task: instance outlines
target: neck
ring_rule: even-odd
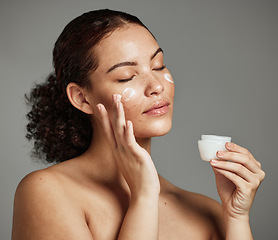
[[[113,150],[105,137],[104,133],[95,131],[90,146],[87,150],[82,156],[82,161],[84,162],[83,166],[86,173],[89,177],[95,180],[104,184],[112,184],[126,185],[125,181],[122,175],[118,169],[117,163],[113,153]],[[151,154],[151,138],[138,138],[136,140],[139,145]],[[98,127],[94,129],[99,129]]]

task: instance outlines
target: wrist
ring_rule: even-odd
[[[227,226],[230,225],[244,225],[248,224],[249,226],[249,216],[240,216],[236,217],[232,216],[234,217],[228,216],[224,216],[225,222]]]
[[[233,223],[242,222],[248,222],[249,224],[249,215],[235,215],[231,216],[230,214],[225,214],[224,212],[224,216],[225,222],[229,223],[229,222]]]
[[[158,201],[160,194],[160,189],[142,189],[139,191],[131,191],[131,200],[136,200],[153,201]]]
[[[226,240],[235,240],[233,239],[239,240],[243,239],[244,240],[253,240],[252,232],[251,231],[249,219],[249,215],[231,216],[227,214],[224,214],[225,223],[226,227]]]
[[[249,214],[231,214],[224,211],[224,218],[226,223],[231,223],[229,222],[233,223],[242,222],[242,223],[247,222],[249,223]]]
[[[131,197],[130,202],[133,203],[141,203],[141,202],[146,204],[151,203],[149,204],[153,204],[157,202],[158,203],[159,198],[159,194],[131,194]]]

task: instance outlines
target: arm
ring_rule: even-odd
[[[217,155],[221,160],[211,160],[211,164],[215,173],[217,187],[222,203],[226,228],[226,239],[229,240],[238,239],[249,240],[253,239],[249,221],[249,213],[257,190],[261,182],[263,181],[265,174],[261,168],[261,164],[256,160],[248,150],[234,143],[226,143],[226,147],[228,151],[218,152]]]
[[[114,155],[115,160],[120,171],[129,187],[131,195],[130,198],[130,204],[120,230],[118,238],[120,240],[135,239],[158,240],[158,204],[160,189],[160,185],[157,172],[149,153],[136,142],[133,131],[133,124],[129,121],[126,122],[123,106],[119,98],[116,94],[113,98],[114,102],[113,119],[110,121],[108,114],[105,108],[102,104],[98,104],[97,107],[98,111],[95,115],[101,123]]]
[[[244,218],[240,219],[235,219],[230,217],[226,215],[225,217],[226,231],[226,240],[231,240],[236,239],[241,240],[239,239],[249,240],[253,240],[253,238],[251,230],[249,221],[249,217]]]
[[[153,239],[158,239],[158,198],[154,198],[148,197],[147,198],[141,197],[143,198],[132,199],[129,208],[122,224],[118,240],[133,239],[131,240],[142,239],[150,240]]]
[[[42,170],[30,174],[22,180],[17,189],[15,196],[12,236],[12,240],[33,240],[38,239],[77,240],[75,239],[90,240],[94,239],[87,225],[83,210],[77,207],[71,202],[67,192],[57,183],[58,179],[52,174],[46,170]],[[104,107],[99,109],[99,116],[105,129],[107,136],[110,140],[118,165],[130,189],[131,194],[130,205],[122,224],[118,238],[119,240],[134,239],[148,239],[153,240],[158,239],[158,203],[160,188],[158,177],[156,170],[149,154],[146,150],[140,147],[135,140],[131,122],[126,125],[122,104],[119,108],[115,108],[116,112],[114,120],[112,124],[114,133],[117,140],[113,137],[110,121],[107,113]]]
[[[21,182],[18,187],[15,195],[12,234],[12,240],[44,240],[48,239],[67,240],[74,240],[78,239],[87,240],[93,240],[91,233],[88,228],[83,211],[78,208],[68,200],[67,196],[62,188],[58,186],[57,181],[54,176],[43,170],[28,174]]]

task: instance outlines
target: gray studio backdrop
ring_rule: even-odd
[[[278,38],[278,1],[262,0],[141,0],[134,1],[128,0],[54,0],[42,1],[34,0],[14,1],[2,0],[0,4],[0,64],[1,86],[0,90],[1,122],[0,152],[1,156],[0,193],[0,239],[10,239],[14,192],[20,180],[31,171],[44,167],[44,165],[32,162],[29,155],[31,145],[25,140],[26,110],[24,103],[24,93],[28,92],[35,82],[42,82],[52,69],[51,59],[54,42],[66,24],[75,17],[86,11],[101,8],[109,8],[126,11],[136,15],[147,25],[157,38],[165,53],[166,63],[172,74],[176,85],[175,107],[172,131],[167,136],[153,139],[153,158],[160,174],[181,188],[207,195],[219,201],[214,181],[214,176],[209,164],[200,160],[196,142],[202,134],[215,134],[231,136],[233,141],[248,148],[261,163],[267,175],[256,196],[251,214],[251,223],[255,239],[275,239],[277,234],[277,207],[278,197],[277,188],[278,178],[276,172],[278,168],[277,153],[277,128],[278,52],[277,48]]]

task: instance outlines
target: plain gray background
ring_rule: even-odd
[[[52,69],[52,50],[55,40],[69,21],[86,11],[101,8],[108,8],[126,11],[139,17],[150,29],[157,38],[160,45],[164,50],[166,63],[173,76],[176,86],[175,107],[172,131],[167,136],[153,140],[153,158],[160,174],[181,188],[207,195],[219,201],[214,181],[214,176],[209,164],[200,159],[196,143],[201,134],[215,134],[231,136],[233,141],[249,149],[261,163],[266,173],[266,178],[259,189],[251,211],[251,224],[255,239],[276,239],[277,229],[278,201],[277,186],[278,180],[277,171],[278,167],[277,158],[277,130],[278,116],[277,112],[278,68],[278,0],[256,0],[139,0],[52,0],[44,1],[26,0],[22,1],[2,0],[0,7],[0,65],[1,87],[0,101],[1,111],[1,164],[0,185],[1,189],[0,222],[0,239],[9,239],[11,231],[14,192],[20,180],[28,173],[45,166],[31,161],[29,154],[31,146],[25,139],[25,115],[27,111],[24,102],[24,94],[30,90],[34,82],[42,82]]]

